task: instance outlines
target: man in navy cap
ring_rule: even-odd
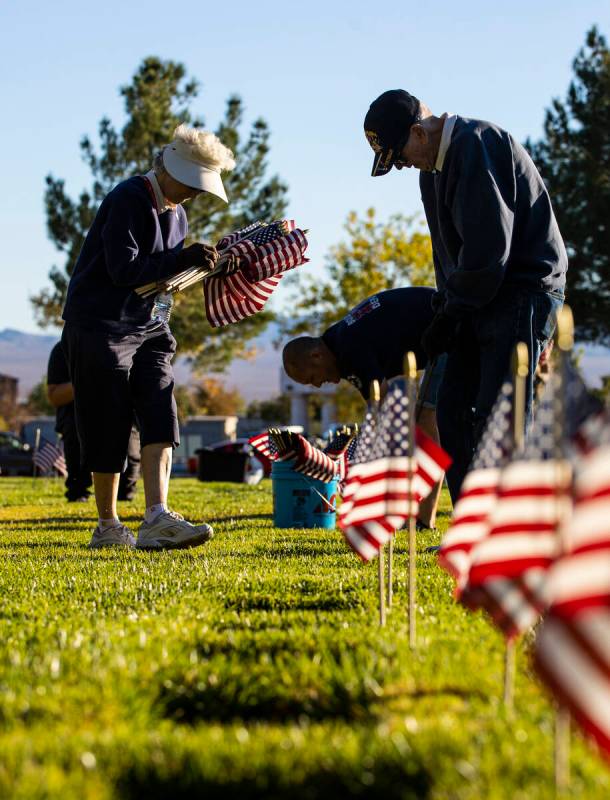
[[[420,170],[420,188],[431,236],[438,293],[434,301],[436,313],[422,337],[422,344],[430,360],[447,351],[449,355],[439,393],[437,413],[441,441],[454,460],[447,477],[452,498],[455,502],[475,448],[500,387],[510,368],[511,355],[517,341],[527,343],[531,359],[526,393],[527,413],[531,413],[534,372],[540,355],[553,333],[556,315],[563,302],[567,264],[567,256],[544,183],[528,153],[508,132],[489,122],[448,114],[436,117],[425,104],[404,90],[389,90],[372,102],[364,121],[365,135],[374,152],[372,176],[385,175],[393,168],[414,167]]]

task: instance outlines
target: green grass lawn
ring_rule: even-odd
[[[395,603],[384,630],[377,626],[376,563],[364,566],[348,549],[338,531],[280,530],[272,528],[270,481],[255,487],[228,484],[204,485],[189,479],[172,481],[171,505],[191,519],[213,522],[216,536],[209,545],[190,551],[157,553],[89,551],[86,546],[95,523],[94,504],[67,505],[58,481],[1,478],[0,483],[0,798],[276,798],[359,797],[400,798],[552,798],[552,708],[528,668],[528,640],[519,646],[515,715],[507,719],[501,704],[503,641],[482,616],[471,615],[453,602],[451,581],[423,549],[439,540],[437,532],[419,535],[418,650],[408,648],[405,535],[398,535],[395,564]],[[610,798],[610,772],[577,735],[573,737],[571,798]],[[136,503],[121,505],[122,518],[135,532],[142,512],[141,490]],[[446,499],[440,530],[449,524]]]

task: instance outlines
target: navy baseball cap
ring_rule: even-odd
[[[364,124],[365,135],[375,154],[371,176],[380,176],[388,173],[402,150],[409,136],[411,126],[419,119],[420,111],[420,101],[404,90],[397,89],[384,92],[371,105],[365,117]]]

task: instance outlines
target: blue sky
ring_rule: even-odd
[[[311,269],[322,270],[325,251],[342,236],[341,227],[348,211],[376,207],[382,219],[393,212],[421,213],[416,172],[405,171],[377,179],[370,178],[371,152],[362,135],[362,120],[370,101],[387,88],[403,87],[425,100],[435,113],[447,111],[493,120],[521,139],[540,136],[544,112],[553,97],[564,95],[571,77],[571,62],[593,22],[610,35],[610,3],[606,0],[567,0],[501,3],[475,2],[317,2],[296,5],[276,2],[131,2],[108,0],[98,4],[61,0],[54,3],[2,0],[0,7],[0,89],[5,113],[0,127],[2,247],[0,253],[3,294],[1,326],[37,332],[27,297],[45,285],[50,265],[64,263],[47,238],[43,205],[44,177],[49,172],[65,179],[71,195],[89,184],[89,172],[80,159],[78,144],[83,133],[95,135],[100,117],[107,115],[120,127],[124,115],[118,87],[128,82],[143,57],[151,54],[182,61],[203,86],[193,110],[212,127],[220,120],[228,94],[240,93],[250,119],[262,115],[272,128],[271,168],[289,184],[290,214],[310,230]]]

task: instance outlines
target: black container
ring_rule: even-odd
[[[196,451],[198,458],[198,465],[197,478],[202,481],[214,481],[245,482],[246,468],[249,457],[249,453],[230,453],[202,448]]]

